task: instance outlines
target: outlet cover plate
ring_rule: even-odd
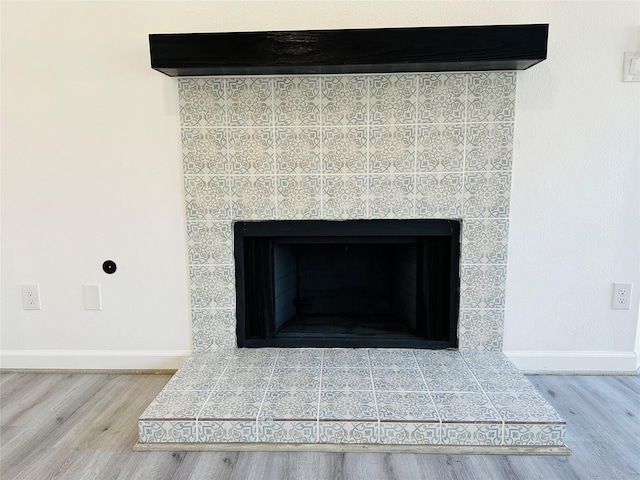
[[[40,310],[41,308],[40,294],[39,289],[39,284],[33,285],[21,285],[21,291],[23,307],[24,310]]]
[[[83,285],[83,294],[84,310],[102,310],[101,296],[101,292],[100,285]]]
[[[612,308],[615,309],[628,310],[632,307],[630,307],[632,295],[632,283],[614,283],[612,303]]]

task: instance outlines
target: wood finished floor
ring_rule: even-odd
[[[262,480],[301,479],[438,479],[543,480],[586,479],[625,480],[640,479],[640,377],[529,376],[531,381],[567,421],[567,445],[574,451],[570,457],[470,456],[362,453],[262,452],[133,452],[132,448],[137,439],[137,418],[169,379],[168,375],[85,374],[35,374],[5,373],[0,376],[0,476],[1,480],[82,479],[258,479]]]

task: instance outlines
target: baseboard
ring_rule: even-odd
[[[5,350],[0,353],[0,368],[5,369],[56,370],[174,370],[180,367],[191,354],[190,350],[174,350],[164,351],[142,350],[138,351],[124,350]]]
[[[566,352],[554,351],[506,351],[502,352],[524,373],[538,374],[567,374],[634,375],[638,374],[637,368],[638,356],[635,352],[587,351],[570,351]]]

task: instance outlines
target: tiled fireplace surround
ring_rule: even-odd
[[[490,445],[564,445],[564,422],[501,352],[505,293],[510,185],[515,111],[516,74],[512,72],[184,78],[178,80],[191,288],[193,355],[139,419],[141,443],[208,442],[344,443]],[[233,222],[238,220],[353,219],[384,219],[462,219],[460,276],[459,351],[306,349],[236,350]]]

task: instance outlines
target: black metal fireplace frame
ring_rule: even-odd
[[[457,220],[353,220],[341,221],[321,220],[239,221],[234,223],[234,255],[235,259],[237,336],[238,347],[256,348],[261,347],[337,347],[414,348],[437,349],[457,347],[457,335],[460,275],[459,271],[461,222]],[[335,338],[328,340],[299,338],[295,340],[272,337],[274,312],[273,297],[274,284],[272,251],[251,252],[253,239],[273,238],[282,241],[294,239],[296,243],[319,243],[348,241],[353,238],[370,238],[373,242],[377,238],[399,239],[417,237],[448,238],[450,243],[450,270],[448,308],[448,337],[446,341],[416,337],[411,339],[376,338],[364,340]],[[258,260],[263,267],[257,274],[247,271],[248,266],[245,261],[247,252],[251,255],[258,255]],[[247,336],[247,319],[252,322],[253,339]],[[257,302],[255,291],[264,289],[266,284],[267,294],[260,294]],[[248,304],[247,297],[252,295],[252,302]],[[261,333],[255,338],[256,327]],[[316,238],[324,238],[321,242]]]

